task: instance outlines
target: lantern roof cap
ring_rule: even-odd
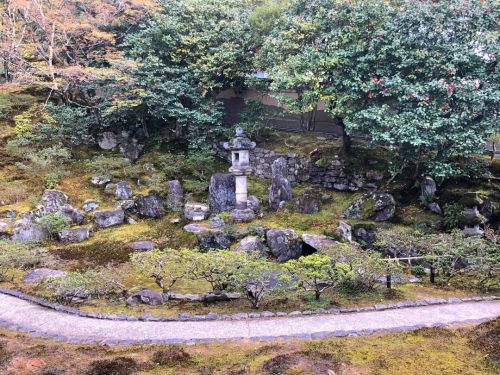
[[[252,141],[246,137],[242,128],[238,127],[235,132],[236,137],[229,141],[224,143],[224,149],[232,151],[249,150],[256,148],[256,143]]]

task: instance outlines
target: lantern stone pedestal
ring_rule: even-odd
[[[224,149],[231,151],[232,166],[228,169],[230,173],[235,176],[236,188],[236,208],[231,211],[230,215],[232,222],[247,222],[252,221],[255,217],[254,211],[247,206],[248,195],[247,182],[247,176],[253,172],[253,168],[250,166],[249,157],[249,151],[255,148],[256,144],[249,139],[245,137],[243,130],[240,128],[236,128],[236,137],[224,144]]]

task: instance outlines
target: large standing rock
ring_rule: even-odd
[[[118,136],[115,133],[111,132],[105,132],[98,135],[98,144],[101,149],[106,150],[110,150],[114,148],[118,145],[120,140]]]
[[[321,199],[317,193],[312,189],[306,189],[296,198],[295,203],[295,211],[305,214],[313,214],[319,212],[321,208]]]
[[[228,212],[232,210],[236,206],[235,181],[235,177],[230,174],[217,173],[217,174],[212,175],[209,187],[209,202],[210,208],[213,213]]]
[[[420,197],[421,201],[425,204],[430,203],[434,201],[437,190],[436,184],[434,180],[430,177],[426,175],[421,182],[421,192]]]
[[[340,221],[336,229],[336,234],[341,242],[352,242],[352,230],[350,225],[342,221]]]
[[[61,242],[66,243],[76,243],[81,242],[87,240],[90,236],[90,229],[86,227],[81,227],[79,228],[74,228],[66,229],[58,233],[58,237]]]
[[[292,196],[292,190],[290,182],[287,178],[287,164],[286,160],[282,156],[273,162],[272,167],[272,180],[271,185],[269,189],[269,205],[272,210],[276,211],[281,208],[283,204],[291,200]]]
[[[263,257],[267,256],[266,249],[262,241],[259,237],[255,236],[249,236],[242,239],[239,244],[235,249],[236,252],[256,253]]]
[[[369,219],[377,221],[386,221],[392,218],[395,214],[396,204],[394,197],[390,194],[381,192],[375,192],[366,194],[351,204],[348,208],[341,216],[343,218],[351,218],[364,220]]]
[[[138,214],[142,217],[155,218],[162,218],[165,214],[165,210],[163,207],[163,201],[156,193],[151,193],[150,195],[146,196],[139,195],[135,201],[137,209]]]
[[[228,235],[221,231],[215,230],[208,230],[202,232],[197,235],[198,241],[199,246],[201,251],[207,251],[211,249],[228,249],[232,243],[232,239]]]
[[[297,236],[294,230],[287,229],[281,230],[272,229],[266,232],[267,243],[272,253],[277,259],[278,262],[284,262],[291,259],[295,259],[299,257],[302,253],[302,244],[300,240]]]
[[[315,251],[319,251],[331,248],[337,245],[338,243],[324,235],[307,234],[303,234],[302,237],[304,244],[308,246]]]
[[[200,221],[204,220],[208,218],[210,214],[210,211],[208,205],[199,203],[186,203],[185,207],[184,208],[184,215],[186,219],[194,221]]]
[[[182,186],[179,180],[172,180],[167,182],[167,186],[168,190],[166,202],[166,205],[169,210],[176,212],[182,212],[184,204],[184,195],[183,191]]]
[[[114,194],[117,200],[127,200],[131,198],[133,194],[132,190],[127,182],[121,181],[117,183],[116,182],[116,186]]]
[[[123,224],[125,218],[125,214],[123,210],[118,209],[116,210],[108,210],[98,211],[94,212],[94,221],[97,227],[101,228],[105,228],[109,227]]]

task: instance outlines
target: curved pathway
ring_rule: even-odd
[[[307,339],[333,336],[364,335],[382,331],[401,331],[427,327],[458,324],[477,323],[500,316],[500,300],[428,306],[389,310],[362,312],[349,314],[305,316],[233,321],[148,322],[136,321],[112,321],[87,318],[66,314],[39,306],[12,296],[0,295],[0,325],[9,329],[15,329],[26,332],[34,336],[51,338],[71,342],[119,344],[150,343],[172,343],[218,341],[247,339],[256,340],[270,340],[278,338],[302,338]]]

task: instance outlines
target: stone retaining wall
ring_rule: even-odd
[[[288,180],[293,183],[309,182],[326,188],[344,191],[358,191],[363,185],[363,180],[362,176],[349,169],[342,160],[337,159],[314,161],[294,153],[281,153],[258,147],[250,152],[250,163],[254,170],[253,175],[259,178],[266,179],[270,179],[272,175],[271,168],[273,162],[282,156],[287,162],[288,168]],[[218,156],[230,160],[228,152],[223,149],[221,143],[213,147]]]

